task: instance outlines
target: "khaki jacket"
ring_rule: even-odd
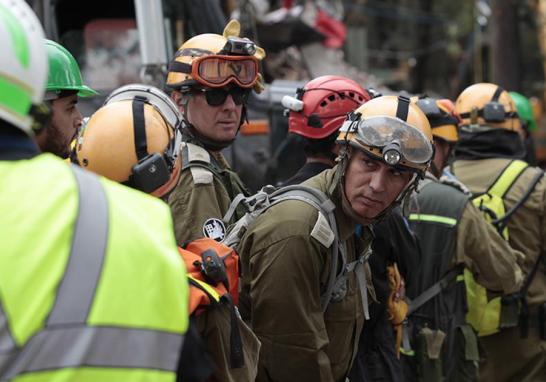
[[[330,273],[330,250],[310,234],[318,223],[318,211],[304,202],[292,200],[283,202],[269,209],[257,218],[240,243],[239,250],[242,262],[242,289],[240,297],[240,308],[244,319],[248,321],[262,343],[257,381],[344,381],[354,359],[364,321],[363,311],[358,284],[354,272],[349,273],[346,296],[340,302],[331,302],[323,315],[320,304],[320,295]],[[371,239],[370,231],[365,230],[365,239],[355,236],[355,224],[341,211],[341,198],[338,190],[331,197],[336,206],[335,214],[341,239],[346,242],[349,262],[359,256]],[[309,179],[305,184],[327,193],[334,181],[335,167]],[[368,271],[368,288],[372,279]]]
[[[546,179],[543,178],[537,185],[524,205],[517,210],[508,223],[508,228],[510,237],[509,242],[512,247],[523,254],[524,260],[519,262],[525,276],[529,273],[540,254],[544,254],[546,249]],[[483,193],[490,185],[494,183],[498,176],[509,163],[510,159],[500,159],[462,160],[456,161],[453,165],[453,170],[458,179],[468,187],[473,194]],[[505,205],[508,210],[519,200],[527,190],[538,169],[534,168],[527,168],[507,193],[505,199]],[[546,267],[543,261],[527,293],[528,302],[530,306],[537,305],[546,301]],[[474,240],[475,244],[479,246],[480,238],[478,235]]]
[[[186,142],[182,148],[182,168],[178,184],[168,198],[174,220],[175,237],[179,246],[207,235],[205,231],[205,225],[213,220],[219,231],[225,231],[225,227],[221,221],[228,209],[233,198],[238,194],[244,192],[245,188],[236,174],[232,171],[221,153],[215,153],[209,152],[197,144]],[[227,306],[219,303],[219,306],[209,310],[198,316],[196,320],[198,331],[207,345],[207,349],[211,355],[216,365],[214,376],[215,380],[225,382],[254,381],[256,375],[257,361],[257,353],[260,345],[258,340],[247,326],[241,321],[239,325],[243,347],[245,364],[242,368],[230,369],[230,311]],[[197,162],[200,166],[189,166],[190,162]]]
[[[184,143],[182,150],[182,168],[178,184],[169,196],[168,201],[172,211],[174,219],[175,236],[179,245],[206,236],[217,238],[206,234],[206,227],[213,223],[220,230],[225,232],[225,226],[220,222],[227,211],[232,200],[240,193],[247,193],[246,189],[236,173],[232,171],[221,153],[213,153],[208,151],[196,144]],[[198,163],[198,166],[191,166],[190,163]],[[237,214],[234,218],[240,218]],[[218,237],[219,241],[224,237]]]

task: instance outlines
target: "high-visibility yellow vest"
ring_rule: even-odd
[[[0,161],[0,380],[25,381],[175,381],[178,361],[188,323],[188,288],[186,274],[175,243],[170,212],[167,206],[157,199],[71,167],[51,155],[45,154],[29,160]]]

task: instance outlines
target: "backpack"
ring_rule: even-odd
[[[244,216],[229,227],[222,243],[233,248],[237,248],[243,236],[256,218],[271,207],[288,200],[298,200],[308,204],[318,211],[318,221],[310,235],[330,250],[330,262],[332,270],[337,270],[330,273],[327,284],[321,293],[320,299],[322,311],[325,312],[331,301],[338,301],[345,297],[347,277],[350,272],[355,272],[360,289],[365,318],[369,319],[366,275],[364,265],[371,254],[371,249],[369,245],[361,256],[354,261],[347,263],[347,250],[344,242],[340,240],[334,213],[335,205],[326,194],[319,190],[308,186],[300,185],[293,185],[277,188],[271,186],[266,186],[252,196],[247,197],[240,193],[232,202],[227,212],[223,218],[224,224],[230,222],[237,208],[242,204],[247,211]]]
[[[244,366],[243,346],[238,324],[238,314],[236,306],[238,301],[239,287],[239,270],[238,266],[239,258],[236,251],[210,238],[205,237],[183,244],[179,251],[180,255],[184,261],[190,286],[190,315],[198,316],[212,306],[224,302],[228,305],[231,311],[230,344],[230,358],[231,368],[239,368]]]
[[[514,327],[522,323],[520,319],[521,308],[526,306],[525,296],[535,274],[540,260],[540,256],[531,272],[526,279],[522,288],[515,294],[496,297],[489,299],[487,295],[487,290],[475,282],[471,272],[465,270],[465,280],[467,293],[468,311],[466,319],[482,337],[496,333],[502,328]],[[483,214],[485,219],[494,226],[497,231],[505,240],[509,240],[508,222],[511,217],[525,202],[543,176],[543,171],[539,172],[533,179],[529,187],[522,197],[511,209],[507,211],[504,204],[504,197],[517,180],[529,166],[526,162],[519,160],[512,160],[488,189],[483,193],[474,196],[471,201]]]

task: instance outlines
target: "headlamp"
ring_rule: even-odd
[[[231,55],[242,55],[253,56],[256,52],[257,49],[255,44],[250,40],[245,38],[233,37],[228,37],[227,41],[221,52],[221,53]]]
[[[390,144],[383,148],[382,152],[383,154],[383,158],[386,163],[392,166],[396,165],[400,162],[401,158],[400,149],[400,145],[396,142],[394,142]]]
[[[382,158],[390,165],[394,165],[398,164],[405,165],[411,164],[419,166],[427,164],[431,160],[433,153],[432,143],[420,130],[397,118],[386,116],[378,116],[354,121],[346,120],[340,130],[340,136],[348,140],[350,144],[359,146],[369,147],[372,153]]]

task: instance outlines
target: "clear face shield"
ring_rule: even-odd
[[[433,155],[433,147],[431,142],[421,131],[409,124],[397,118],[386,116],[379,116],[362,120],[352,121],[346,121],[340,130],[340,134],[344,133],[350,144],[359,148],[364,148],[358,146],[365,146],[366,150],[373,155],[381,158],[388,164],[392,166],[400,165],[420,170],[425,170]]]

